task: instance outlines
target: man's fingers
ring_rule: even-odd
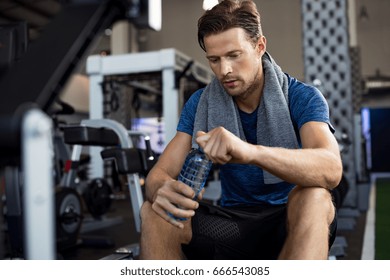
[[[205,145],[206,145],[210,138],[210,135],[205,133],[206,132],[200,131],[199,130],[196,134],[196,141],[203,149]]]
[[[202,131],[197,131],[196,136],[197,137],[199,137],[206,134],[206,132]]]
[[[192,188],[185,184],[181,182],[179,183],[181,184],[176,185],[176,192],[181,194],[189,198],[193,198],[193,197],[195,194],[194,190]]]
[[[184,228],[184,224],[178,221],[173,215],[174,214],[169,215],[167,211],[162,208],[157,204],[154,203],[152,206],[152,209],[161,217],[168,222],[174,226],[178,227],[178,228],[182,229]]]

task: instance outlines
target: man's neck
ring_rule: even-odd
[[[246,113],[251,113],[257,109],[260,103],[263,92],[264,81],[263,78],[259,86],[255,89],[254,89],[252,93],[234,97],[234,99],[237,105],[240,110]]]

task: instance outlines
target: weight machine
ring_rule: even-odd
[[[0,159],[1,163],[0,167],[4,167],[5,189],[7,200],[7,216],[9,229],[18,232],[23,228],[28,234],[23,236],[16,234],[11,241],[17,247],[24,243],[25,259],[54,259],[55,254],[54,243],[54,216],[52,164],[52,136],[51,131],[52,127],[51,120],[40,110],[36,108],[26,108],[9,119],[3,118],[0,120],[3,135],[0,142],[2,153]],[[22,212],[22,206],[29,210]],[[12,137],[16,142],[9,141]],[[24,197],[19,197],[22,192]],[[8,124],[3,123],[9,120]],[[18,169],[22,170],[21,174]]]
[[[100,119],[104,117],[104,94],[102,85],[107,78],[111,77],[136,76],[142,74],[147,75],[152,79],[157,79],[161,81],[161,88],[155,89],[155,91],[160,91],[162,96],[162,112],[165,129],[163,138],[165,143],[169,142],[176,133],[176,127],[179,118],[179,114],[185,100],[180,88],[181,80],[185,77],[190,77],[195,80],[199,87],[204,86],[210,82],[213,76],[212,72],[206,67],[187,56],[176,49],[163,49],[158,51],[107,56],[92,56],[88,57],[86,70],[90,80],[90,119]],[[104,171],[101,156],[100,158],[101,147],[93,147],[90,151],[91,161],[93,169],[91,171],[92,177],[101,177]]]
[[[211,81],[213,75],[210,70],[177,50],[173,49],[165,49],[157,51],[107,56],[88,56],[86,68],[90,83],[90,92],[89,96],[90,102],[90,119],[82,122],[86,125],[92,121],[105,119],[110,112],[106,107],[112,107],[112,101],[107,101],[107,95],[120,94],[129,94],[119,89],[129,88],[154,95],[161,101],[161,108],[154,108],[162,117],[164,124],[163,142],[167,143],[175,134],[181,108],[188,97],[185,92],[187,88],[188,95]],[[144,172],[148,167],[140,168],[141,164],[130,166],[139,157],[134,148],[125,148],[128,144],[116,149],[107,149],[101,145],[94,145],[89,147],[90,165],[89,173],[91,178],[103,178],[105,173],[103,160],[110,157],[115,159],[118,172],[127,176],[130,194],[132,199],[131,203],[135,220],[136,231],[140,233],[140,222],[139,213],[143,200],[137,172]],[[114,259],[131,258],[138,253],[138,244],[118,248],[113,254],[104,259]],[[96,129],[103,124],[99,120],[93,125]],[[145,155],[143,161],[150,165],[153,161],[145,160]],[[131,133],[136,133],[131,127]],[[121,122],[131,121],[122,119]],[[118,95],[114,101],[118,102]],[[122,127],[124,124],[116,123]],[[131,147],[134,143],[129,143]]]
[[[29,259],[56,259],[54,235],[55,231],[54,206],[53,165],[52,123],[48,115],[54,101],[83,56],[89,49],[97,35],[117,20],[126,19],[133,22],[138,26],[159,29],[161,24],[153,20],[161,18],[161,0],[92,0],[88,1],[78,0],[72,0],[62,7],[61,11],[46,27],[45,31],[39,39],[30,46],[20,60],[12,63],[1,73],[0,86],[4,100],[0,105],[0,128],[3,135],[0,140],[0,167],[4,172],[6,195],[8,229],[15,230],[17,234],[10,235],[11,243],[16,244],[17,257]],[[150,12],[156,8],[160,9],[155,13]]]

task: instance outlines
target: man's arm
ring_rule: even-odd
[[[232,162],[246,164],[254,164],[264,169],[282,179],[293,184],[303,186],[316,186],[331,189],[337,186],[341,179],[342,171],[342,165],[337,141],[329,129],[328,124],[320,122],[308,122],[301,127],[300,131],[300,135],[302,143],[302,149],[291,149],[261,146],[262,145],[253,145],[243,141],[234,135],[222,128],[217,128],[207,133],[199,133],[197,139],[198,142],[210,159],[221,164]]]
[[[195,194],[191,188],[183,183],[177,181],[177,177],[184,162],[185,158],[191,147],[191,136],[182,132],[177,132],[177,133],[167,146],[158,161],[149,173],[146,179],[146,199],[151,202],[153,210],[166,220],[179,227],[182,227],[182,224],[178,222],[168,215],[167,212],[171,213],[175,216],[188,218],[194,215],[194,210],[198,207],[198,203],[192,199]],[[175,206],[181,206],[179,208]]]
[[[302,186],[318,186],[331,189],[337,186],[341,179],[342,173],[342,166],[338,144],[335,138],[329,129],[328,124],[319,122],[308,122],[301,127],[300,133],[302,144],[302,149],[296,150],[292,150],[273,148],[265,148],[262,152],[264,159],[260,160],[266,170],[283,179],[294,184]]]

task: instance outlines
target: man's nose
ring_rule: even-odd
[[[222,62],[221,63],[220,68],[222,76],[226,76],[228,74],[232,72],[232,67],[231,62],[225,59],[224,59],[220,61]]]

